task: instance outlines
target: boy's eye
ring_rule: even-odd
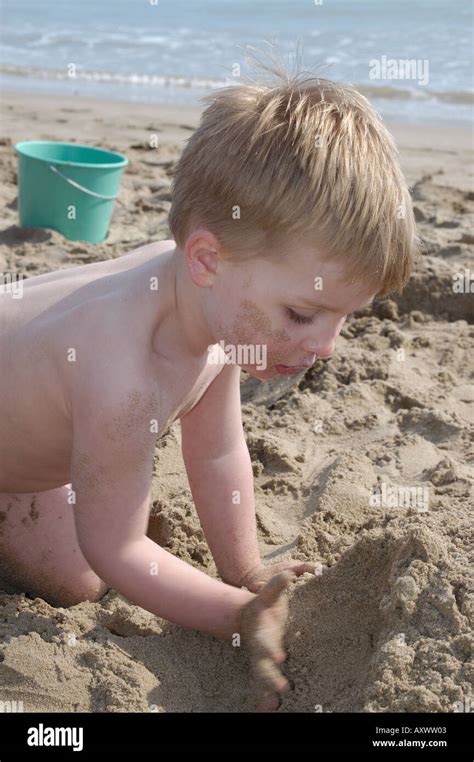
[[[315,315],[310,317],[301,315],[295,312],[291,308],[287,308],[287,312],[291,320],[297,323],[303,323],[308,324],[313,322]]]

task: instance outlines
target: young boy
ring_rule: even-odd
[[[251,463],[242,428],[239,391],[240,367],[261,381],[311,365],[317,357],[329,357],[347,315],[369,303],[375,295],[401,289],[409,277],[417,244],[408,190],[399,169],[392,139],[365,98],[349,87],[318,79],[302,80],[276,73],[275,82],[227,87],[208,96],[208,104],[176,167],[169,223],[173,239],[142,247],[120,258],[33,277],[23,282],[21,298],[3,285],[0,303],[0,419],[0,587],[8,591],[23,591],[63,607],[101,598],[111,587],[136,604],[165,619],[227,639],[239,632],[250,651],[258,688],[258,708],[273,709],[287,683],[280,670],[287,605],[285,589],[293,576],[316,569],[314,564],[291,560],[264,567],[258,549]],[[157,438],[178,418],[182,434],[182,452],[196,508],[222,581],[212,578],[170,554],[147,537],[153,458]],[[243,349],[263,348],[264,363],[242,359]],[[223,348],[235,348],[237,360],[231,361]]]

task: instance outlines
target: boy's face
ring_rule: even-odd
[[[314,247],[296,240],[292,244],[287,257],[280,260],[253,259],[243,263],[227,262],[211,244],[204,258],[208,272],[210,287],[200,289],[201,303],[210,334],[216,343],[223,342],[222,347],[229,357],[233,346],[237,363],[252,376],[263,381],[284,372],[283,365],[291,368],[312,365],[317,357],[327,358],[333,353],[336,340],[348,314],[364,306],[373,299],[376,290],[362,283],[348,285],[343,282],[343,264],[333,261],[322,261]]]

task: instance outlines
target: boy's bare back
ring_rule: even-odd
[[[138,411],[145,410],[156,424],[154,433],[157,439],[172,422],[191,409],[223,366],[207,364],[205,356],[187,356],[179,351],[179,342],[173,331],[175,305],[169,263],[174,247],[174,241],[164,241],[139,248],[123,257],[43,275],[23,281],[23,298],[5,297],[0,301],[0,355],[9,372],[0,375],[0,409],[2,413],[2,436],[0,440],[0,492],[28,492],[48,490],[69,483],[74,423],[74,412],[85,414],[88,404],[92,416],[110,406],[111,416],[109,432],[111,438],[129,433]],[[123,399],[123,417],[118,417],[112,405]]]

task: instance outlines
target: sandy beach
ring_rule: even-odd
[[[400,152],[424,246],[422,260],[403,294],[352,316],[344,327],[333,357],[298,375],[261,384],[242,372],[241,390],[244,427],[253,464],[260,547],[264,559],[271,563],[289,556],[321,563],[318,576],[306,575],[291,586],[285,674],[291,684],[278,712],[461,712],[473,695],[472,637],[473,373],[473,298],[467,285],[474,276],[474,208],[472,140],[468,128],[441,123],[426,127],[391,124]],[[168,238],[167,215],[170,205],[170,170],[199,120],[198,109],[7,93],[2,95],[0,192],[3,217],[0,232],[0,271],[30,277],[49,271],[120,256],[145,243]],[[112,590],[100,602],[55,609],[42,599],[0,592],[0,679],[3,700],[23,701],[25,711],[153,712],[252,711],[249,666],[244,650],[195,631],[176,626],[139,608]],[[85,143],[123,152],[129,158],[106,242],[98,244],[66,240],[54,230],[18,228],[16,141],[43,139]],[[218,576],[195,511],[180,452],[180,427],[177,421],[158,443],[148,535],[171,552],[212,576]],[[417,490],[409,505],[399,496],[410,487]],[[151,135],[158,135],[158,148],[149,148]],[[452,288],[461,278],[464,289]]]

